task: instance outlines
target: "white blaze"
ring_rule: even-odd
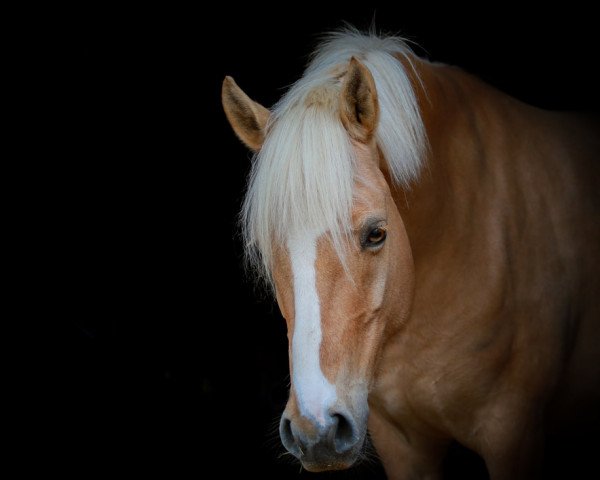
[[[334,405],[336,398],[335,386],[328,382],[320,367],[320,347],[322,338],[320,304],[317,291],[315,266],[316,256],[316,245],[319,234],[305,234],[291,235],[288,239],[288,248],[290,255],[294,281],[295,321],[292,342],[292,380],[296,395],[299,409],[302,415],[316,420],[323,425],[327,423],[329,408]]]

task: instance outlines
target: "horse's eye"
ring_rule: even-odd
[[[366,242],[366,247],[374,247],[379,245],[383,243],[386,238],[387,233],[385,229],[381,227],[376,227],[370,231],[367,237]]]

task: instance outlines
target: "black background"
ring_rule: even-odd
[[[288,4],[265,10],[226,4],[209,9],[72,10],[38,45],[46,60],[43,76],[57,86],[50,94],[62,120],[57,117],[59,154],[51,170],[56,179],[54,219],[62,249],[55,266],[65,279],[51,303],[65,323],[52,355],[48,396],[56,401],[52,462],[62,470],[86,477],[94,473],[164,473],[173,478],[255,474],[294,478],[301,469],[284,458],[275,427],[287,397],[287,331],[274,303],[254,288],[243,272],[236,217],[243,194],[251,157],[229,128],[219,103],[223,75],[231,75],[250,96],[269,107],[300,74],[319,33],[341,26],[342,19],[366,29],[374,16],[379,30],[401,33],[418,44],[417,51],[431,59],[460,66],[520,99],[544,108],[598,111],[600,77],[593,65],[598,59],[595,14],[574,8],[525,14],[521,9],[483,5],[464,13],[403,5],[333,8]],[[381,475],[380,467],[373,463],[347,475],[352,479]]]

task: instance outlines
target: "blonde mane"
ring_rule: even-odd
[[[376,138],[394,182],[405,185],[416,178],[419,173],[426,142],[425,133],[416,98],[408,75],[398,57],[403,57],[410,64],[410,50],[405,41],[397,37],[380,37],[373,34],[365,35],[353,30],[346,30],[328,35],[314,53],[311,61],[302,78],[298,80],[272,109],[265,142],[254,159],[247,192],[241,214],[241,219],[247,260],[256,273],[270,284],[273,259],[273,242],[285,244],[288,234],[300,231],[328,232],[340,254],[344,236],[349,230],[355,176],[354,155],[350,139],[339,117],[339,103],[341,80],[351,57],[356,57],[369,69],[375,81],[379,98],[380,117]]]

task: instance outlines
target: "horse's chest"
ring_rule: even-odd
[[[394,362],[383,366],[378,380],[376,393],[389,416],[404,425],[420,425],[448,434],[459,431],[468,431],[471,425],[476,424],[476,417],[480,409],[490,401],[489,397],[498,369],[483,357],[475,362],[454,358],[447,355],[424,355],[400,361],[397,357]]]

